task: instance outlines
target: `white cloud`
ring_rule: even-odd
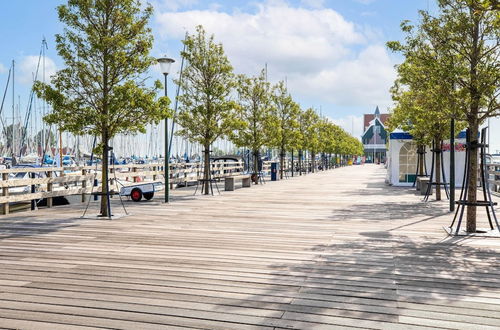
[[[389,96],[389,89],[396,77],[392,62],[385,48],[380,45],[374,45],[368,47],[361,51],[355,59],[348,59],[339,61],[334,65],[321,71],[302,78],[302,81],[293,80],[296,88],[303,84],[308,86],[308,92],[325,99],[332,103],[340,105],[346,105],[357,106],[371,104],[379,104],[380,108],[385,108],[391,105],[391,100]]]
[[[42,81],[43,75],[43,57],[39,58],[39,56],[35,55],[23,56],[23,58],[19,64],[19,81],[24,84],[31,85],[33,82],[37,69],[38,64],[39,66],[37,79]],[[49,57],[45,57],[45,77],[46,81],[49,81],[51,76],[55,74],[57,70],[57,68],[53,60]]]
[[[226,51],[236,69],[248,73],[257,72],[267,62],[270,67],[271,71],[283,73],[296,72],[306,73],[312,70],[317,70],[331,61],[341,58],[349,53],[348,45],[357,44],[364,42],[364,36],[358,31],[353,23],[347,21],[340,15],[331,9],[311,10],[300,8],[293,8],[282,2],[268,2],[257,5],[257,12],[253,14],[238,12],[232,14],[211,10],[202,11],[198,10],[179,12],[166,12],[158,14],[157,19],[161,27],[160,34],[164,37],[182,39],[186,30],[192,33],[197,25],[202,24],[209,34],[215,34],[217,40],[223,43]]]
[[[0,64],[0,74],[4,73],[8,71],[6,67],[1,63]]]
[[[380,40],[380,34],[376,29],[359,25],[347,20],[337,12],[328,8],[310,8],[311,4],[321,5],[322,1],[304,0],[302,4],[309,3],[308,7],[295,7],[283,0],[269,0],[255,5],[255,11],[249,12],[235,11],[231,13],[220,11],[216,9],[200,10],[190,10],[179,12],[157,10],[156,20],[160,27],[159,36],[164,39],[183,39],[186,31],[193,33],[196,25],[203,25],[207,32],[215,35],[216,41],[221,41],[237,73],[256,74],[267,63],[271,82],[287,77],[289,88],[293,95],[299,95],[319,101],[327,101],[337,105],[367,106],[378,103],[383,109],[390,104],[389,88],[395,77],[393,62]]]
[[[332,122],[338,125],[343,128],[346,132],[359,139],[360,139],[361,136],[363,132],[363,116],[348,115],[348,116],[336,119],[332,119]]]

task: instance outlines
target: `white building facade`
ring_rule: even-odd
[[[416,178],[417,162],[417,144],[413,141],[413,137],[408,133],[398,130],[389,134],[389,148],[387,156],[387,173],[386,182],[391,185],[396,186],[412,186]],[[461,187],[465,168],[465,157],[466,153],[465,145],[466,141],[465,136],[465,132],[461,132],[455,140],[455,181],[456,187]],[[449,182],[450,174],[450,150],[451,146],[449,141],[444,141],[443,146],[444,171],[446,182]],[[426,160],[427,173],[430,175],[431,169],[432,155],[431,148],[429,145],[426,149],[425,161]]]

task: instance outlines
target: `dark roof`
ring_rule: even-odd
[[[375,118],[375,114],[365,114],[364,117],[364,125],[363,129],[365,130],[370,124],[371,121]],[[390,118],[390,114],[380,114],[379,118],[384,125],[384,126],[386,125],[386,121]]]

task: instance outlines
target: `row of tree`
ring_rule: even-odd
[[[215,42],[213,36],[207,37],[203,27],[198,26],[195,34],[186,36],[184,41],[185,49],[181,54],[187,64],[182,76],[177,82],[183,92],[179,99],[180,109],[175,121],[182,127],[177,133],[193,142],[197,142],[204,147],[205,171],[205,182],[208,186],[210,154],[211,145],[219,138],[229,138],[236,146],[251,149],[254,158],[253,168],[254,174],[258,174],[258,162],[260,158],[260,151],[265,147],[278,149],[280,157],[280,175],[283,176],[284,165],[286,153],[292,150],[299,150],[299,159],[303,158],[303,151],[309,151],[313,164],[318,153],[360,155],[364,152],[361,143],[346,133],[338,126],[317,114],[313,109],[302,110],[289,93],[283,80],[272,86],[267,80],[266,71],[262,70],[258,76],[234,75],[232,66],[224,53],[222,44]]]
[[[109,159],[109,140],[118,134],[125,133],[145,132],[147,125],[173,116],[169,98],[157,96],[162,87],[158,80],[152,87],[146,85],[148,69],[157,61],[149,55],[153,44],[153,37],[148,24],[154,9],[149,5],[143,7],[139,0],[69,0],[67,4],[58,6],[58,17],[65,26],[62,34],[56,35],[57,50],[66,66],[52,77],[50,84],[36,82],[35,87],[38,97],[45,99],[52,107],[53,111],[43,119],[47,122],[56,125],[60,131],[68,131],[76,135],[98,136],[100,140],[99,150],[103,160]],[[267,82],[263,74],[253,78],[235,75],[221,44],[216,43],[213,36],[207,37],[202,27],[198,27],[196,33],[187,36],[184,41],[185,49],[181,54],[186,63],[182,79],[176,82],[184,92],[179,97],[180,109],[175,119],[182,128],[177,132],[191,141],[203,145],[205,154],[205,184],[209,178],[210,147],[218,138],[230,138],[239,146],[249,147],[256,155],[263,146],[279,148],[282,161],[286,151],[295,148],[313,153],[324,152],[343,154],[362,154],[361,144],[327,120],[319,118],[312,110],[302,112],[296,102],[292,99],[283,82],[271,87]],[[108,162],[104,161],[102,171],[103,195],[108,192]],[[109,211],[107,198],[101,198],[101,215],[107,216]]]
[[[468,176],[470,182],[467,193],[469,202],[477,202],[478,146],[479,127],[486,119],[500,114],[500,9],[497,1],[489,0],[438,0],[439,12],[435,17],[426,11],[420,11],[420,24],[414,25],[405,20],[401,26],[406,35],[404,42],[393,41],[388,43],[389,48],[404,55],[404,62],[397,66],[398,77],[392,89],[392,93],[395,104],[390,122],[390,128],[400,127],[411,133],[420,148],[432,144],[439,149],[443,140],[450,138],[450,123],[452,118],[457,121],[457,132],[464,128],[469,128],[471,140],[468,146],[470,152]],[[476,205],[468,205],[467,210],[467,232],[476,232]],[[439,184],[441,166],[438,156],[436,164],[436,178]],[[440,187],[438,183],[435,195],[440,198]]]

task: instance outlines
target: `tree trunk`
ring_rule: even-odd
[[[100,214],[103,217],[109,217],[110,215],[108,211],[108,201],[107,194],[109,186],[108,185],[109,152],[108,143],[108,134],[107,130],[103,130],[101,138],[103,147],[102,152],[102,162],[101,181],[102,193],[101,195]]]
[[[285,150],[282,148],[280,151],[280,179],[283,179],[284,163],[285,154]]]
[[[207,195],[209,194],[210,182],[210,145],[205,145],[204,148],[204,179],[203,183],[204,187],[204,194]]]
[[[259,150],[253,150],[253,173],[256,177],[258,175],[259,171]],[[255,184],[258,184],[258,180],[257,181],[256,179]]]
[[[305,167],[304,170],[304,175],[308,175],[306,174],[309,173],[309,163],[307,156],[308,156],[307,154],[307,150],[305,150],[304,155],[305,162],[304,167]]]
[[[424,154],[425,146],[421,145],[419,145],[417,149],[419,153],[418,152],[419,165],[418,163],[419,171],[418,175],[420,176],[424,176]]]
[[[436,152],[435,154],[436,158],[435,165],[435,169],[436,177],[435,175],[436,181],[436,200],[439,201],[441,200],[441,154],[442,150],[441,152]],[[435,140],[435,148],[437,149],[441,149],[441,143],[439,140]]]
[[[313,152],[311,152],[311,172],[314,173],[315,173],[316,163],[316,158],[315,160],[316,154]]]
[[[469,203],[477,203],[478,157],[477,149],[479,128],[479,119],[478,121],[480,107],[481,95],[479,88],[478,72],[477,67],[480,60],[480,36],[480,20],[479,15],[475,15],[474,20],[474,26],[472,30],[472,50],[470,60],[470,84],[469,91],[471,103],[468,119],[471,146],[469,148],[470,155],[469,160],[469,172],[468,174],[469,184],[467,193],[468,197],[467,199]],[[472,233],[476,232],[476,225],[477,211],[475,205],[467,205],[467,215],[466,230],[468,233]]]
[[[478,169],[478,154],[477,150],[479,126],[476,120],[469,128],[470,130],[470,139],[471,143],[469,161],[469,172],[468,174],[469,184],[467,193],[468,195],[467,201],[473,203],[477,202],[477,191]],[[466,231],[470,233],[476,232],[476,219],[477,213],[475,205],[467,205],[467,216]]]
[[[302,150],[299,150],[299,176],[303,175],[302,174],[302,166],[303,166],[302,162],[302,158],[303,154]]]

